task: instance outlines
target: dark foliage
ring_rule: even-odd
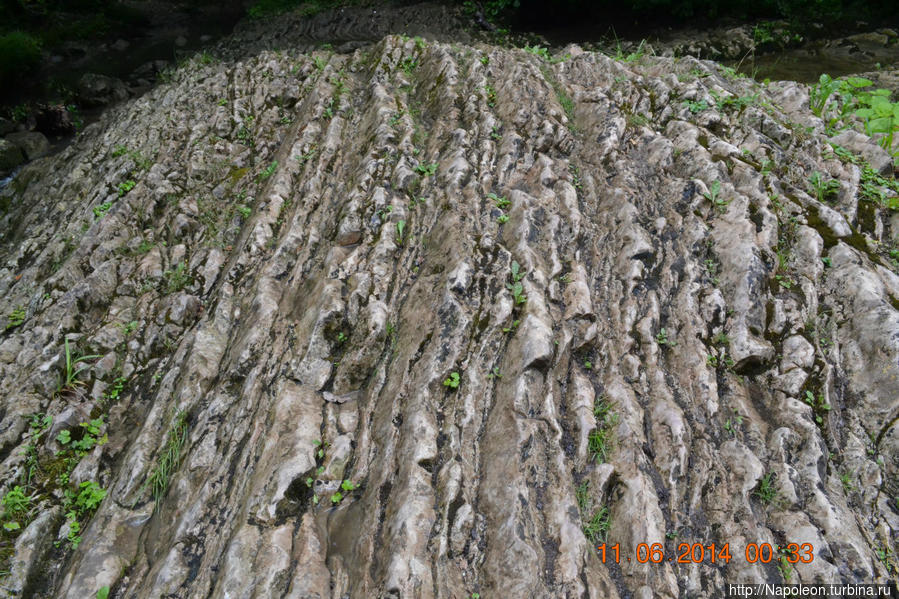
[[[628,0],[623,2],[616,0],[557,0],[548,2],[544,0],[456,0],[470,11],[479,12],[487,18],[500,18],[524,28],[547,26],[562,26],[579,23],[584,19],[593,19],[599,24],[605,23],[614,24],[638,21],[643,24],[689,24],[726,18],[742,19],[763,18],[780,18],[789,20],[795,30],[803,30],[817,23],[827,26],[834,26],[862,19],[895,21],[899,15],[895,0]]]
[[[22,74],[27,72],[38,64],[41,57],[40,42],[32,36],[20,31],[14,31],[0,36],[0,85],[4,86],[9,84]]]

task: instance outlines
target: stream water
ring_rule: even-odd
[[[0,178],[0,191],[2,191],[13,179],[18,172],[19,168],[16,168],[7,176],[3,178]]]
[[[723,63],[759,80],[790,80],[807,83],[815,83],[823,73],[836,77],[879,70],[886,67],[899,68],[899,43],[887,45],[871,43],[878,35],[863,35],[844,39],[812,41],[797,48],[791,48],[755,54],[751,52],[739,60],[724,60]],[[552,28],[536,31],[552,45],[560,48],[570,43],[613,49],[618,42],[624,47],[636,47],[645,36],[657,50],[670,45],[673,40],[681,41],[690,36],[690,31],[665,30],[649,31],[631,30],[624,33],[605,26],[598,27],[590,22],[559,28]]]
[[[822,48],[813,46],[803,48],[789,49],[774,53],[752,55],[741,61],[730,61],[729,65],[746,74],[760,80],[790,80],[807,83],[816,83],[822,73],[834,77],[839,77],[858,73],[874,71],[892,63],[894,69],[899,62],[899,46],[894,46],[893,50],[875,58],[860,54],[854,57],[837,55]]]

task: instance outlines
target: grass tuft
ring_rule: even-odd
[[[188,437],[188,430],[187,415],[184,411],[180,411],[175,415],[164,446],[160,454],[156,465],[145,483],[144,488],[150,488],[155,502],[155,509],[158,509],[167,492],[172,474],[177,470],[183,457],[182,452]]]

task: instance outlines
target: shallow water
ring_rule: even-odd
[[[4,178],[0,178],[0,191],[2,191],[13,179],[17,173],[20,167],[15,168],[9,175]]]
[[[816,83],[822,73],[835,77],[877,70],[883,62],[859,54],[858,59],[835,55],[817,48],[788,49],[781,52],[749,57],[741,61],[732,62],[728,65],[758,80],[790,80],[807,83]],[[891,62],[899,62],[899,49]]]
[[[834,77],[878,70],[885,66],[899,67],[899,44],[886,46],[850,37],[845,39],[821,40],[810,42],[800,48],[793,48],[758,54],[750,54],[740,60],[720,61],[758,80],[790,80],[807,83],[816,83],[824,72]],[[561,47],[569,43],[585,44],[594,43],[607,46],[618,37],[613,29],[607,25],[586,22],[562,28],[549,28],[537,31],[553,46]],[[653,32],[636,29],[623,33],[621,38],[627,48],[639,42],[643,36],[649,36],[650,44],[655,44]],[[657,32],[662,47],[674,40],[683,41],[684,34],[675,28],[664,32]]]

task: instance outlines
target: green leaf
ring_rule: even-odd
[[[68,444],[71,440],[71,434],[69,430],[63,430],[57,435],[56,439],[60,444],[64,445]]]
[[[459,387],[460,381],[460,376],[458,372],[451,372],[448,378],[443,381],[443,385],[450,388],[455,389]]]
[[[7,522],[3,524],[4,529],[8,531],[13,531],[18,530],[21,528],[18,522],[12,521],[11,522]]]
[[[353,483],[349,480],[344,480],[341,485],[341,488],[345,491],[351,491],[355,489],[356,488],[354,483]]]
[[[108,599],[110,591],[110,586],[104,586],[98,590],[96,595],[96,599]]]
[[[873,85],[873,81],[862,77],[850,77],[846,79],[846,80],[849,85],[853,87],[858,88],[867,87]]]
[[[888,99],[876,96],[872,98],[871,107],[874,109],[878,116],[888,116],[892,115],[893,104]]]
[[[877,133],[889,133],[892,129],[892,118],[888,117],[881,117],[868,121],[867,125],[870,131]]]
[[[519,273],[520,269],[520,265],[514,260],[511,264],[511,271],[514,282],[520,279]]]

